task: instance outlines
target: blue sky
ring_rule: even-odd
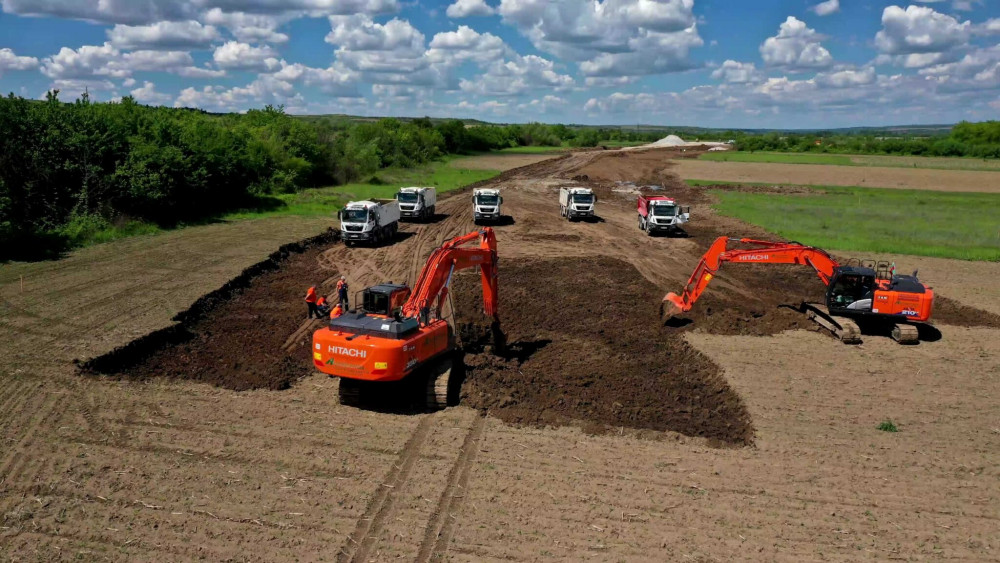
[[[828,127],[949,122],[1000,118],[1000,2],[993,0],[926,0],[907,3],[869,0],[447,0],[0,0],[0,90],[38,99],[55,87],[65,101],[88,89],[93,99],[110,100],[130,95],[142,103],[236,112],[269,104],[283,104],[289,112],[480,118],[500,122],[546,121],[564,123],[694,125],[725,127]]]

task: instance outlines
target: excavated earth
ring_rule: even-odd
[[[504,189],[504,211],[512,218],[497,229],[501,262],[501,318],[510,347],[501,358],[466,337],[463,403],[515,424],[580,426],[592,433],[624,428],[673,432],[707,438],[715,444],[749,445],[754,440],[753,424],[740,396],[725,382],[719,367],[691,346],[684,335],[692,330],[722,335],[771,335],[791,329],[816,329],[792,307],[803,301],[821,301],[823,289],[813,273],[801,268],[748,265],[726,269],[687,317],[665,328],[660,324],[658,307],[665,291],[679,291],[702,253],[719,236],[777,238],[761,229],[712,214],[705,189],[685,186],[664,167],[664,151],[606,154],[580,153],[510,171],[487,183]],[[339,275],[346,275],[353,291],[386,280],[413,281],[432,249],[448,238],[474,230],[467,190],[443,196],[438,207],[441,215],[428,224],[405,225],[397,243],[377,248],[344,248],[333,233],[288,246],[175,317],[176,324],[81,365],[86,374],[141,380],[159,377],[196,380],[235,390],[284,389],[311,373],[310,337],[321,321],[305,321],[304,289],[314,283],[330,294]],[[635,194],[642,192],[667,193],[694,208],[692,221],[684,237],[646,237],[635,228]],[[559,186],[587,184],[598,193],[601,219],[594,222],[569,223],[557,217],[555,201]],[[1000,317],[940,297],[935,320],[948,325],[1000,327]],[[475,326],[481,307],[477,276],[459,275],[455,284],[456,318],[465,326]]]

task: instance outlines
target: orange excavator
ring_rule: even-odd
[[[891,337],[899,343],[914,344],[919,341],[919,330],[913,323],[923,323],[930,319],[934,297],[933,290],[918,281],[915,271],[912,276],[897,275],[887,263],[860,263],[856,266],[841,265],[823,250],[793,242],[787,243],[763,241],[745,238],[719,237],[701,259],[681,294],[668,293],[660,306],[664,322],[676,315],[689,311],[725,262],[780,264],[797,264],[811,266],[827,287],[825,305],[802,303],[802,310],[813,320],[846,343],[861,343],[861,332],[857,322],[873,321],[882,324],[891,324]],[[728,249],[730,242],[740,243],[751,248]]]
[[[385,390],[384,383],[415,379],[426,391],[426,407],[435,410],[447,407],[452,354],[456,347],[454,328],[441,316],[453,275],[458,270],[479,267],[481,275],[485,314],[492,318],[494,344],[499,349],[503,347],[503,336],[499,329],[497,273],[498,260],[496,238],[491,227],[446,241],[432,253],[412,288],[402,284],[387,283],[367,288],[362,292],[361,307],[330,320],[329,326],[316,331],[313,336],[313,362],[320,371],[340,378],[341,404],[358,405]],[[478,241],[478,246],[465,246]]]

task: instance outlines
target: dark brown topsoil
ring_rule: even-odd
[[[307,287],[332,278],[338,272],[322,270],[317,258],[332,242],[324,239],[272,257],[248,269],[253,271],[246,282],[228,291],[218,290],[203,298],[190,309],[177,316],[178,324],[146,336],[112,352],[84,363],[81,368],[82,373],[136,380],[145,380],[158,377],[199,381],[238,391],[253,389],[286,389],[299,379],[313,372],[308,352],[297,346],[290,352],[283,350],[284,342],[305,322],[307,310],[303,296]]]
[[[467,376],[462,392],[462,403],[485,411],[511,423],[547,425],[587,422],[586,429],[631,428],[676,431],[686,435],[707,437],[731,444],[750,444],[754,438],[750,418],[739,396],[728,386],[716,365],[685,342],[680,333],[661,327],[655,305],[663,291],[650,283],[628,263],[609,258],[597,257],[580,259],[526,260],[500,268],[501,320],[510,347],[504,359],[489,353],[470,351],[465,357]],[[463,275],[456,280],[453,294],[460,321],[481,317],[481,294],[475,277]]]

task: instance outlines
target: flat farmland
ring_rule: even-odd
[[[892,188],[963,192],[1000,193],[1000,171],[952,170],[895,167],[768,163],[752,162],[719,162],[696,159],[678,159],[672,171],[684,179],[754,184],[762,183],[849,186]]]

